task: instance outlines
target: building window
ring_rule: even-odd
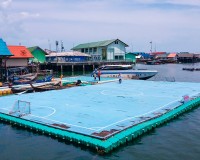
[[[84,48],[83,49],[82,47],[81,52],[84,53]]]
[[[97,52],[97,48],[95,48],[97,47],[93,48],[93,52],[96,53]]]
[[[92,53],[92,48],[89,48],[89,53]]]
[[[118,41],[116,39],[115,44],[118,44]]]
[[[124,58],[124,56],[118,55],[120,56],[115,56],[115,60],[123,60]]]
[[[88,53],[88,48],[86,48],[85,51],[85,53]]]

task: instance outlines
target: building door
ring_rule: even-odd
[[[107,60],[107,55],[106,48],[103,48],[102,51],[102,60]]]
[[[109,48],[108,51],[107,56],[107,60],[114,60],[114,48]]]

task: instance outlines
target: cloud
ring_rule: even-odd
[[[23,18],[36,18],[40,16],[40,14],[38,13],[32,14],[28,12],[20,12],[19,15]]]
[[[0,8],[4,8],[5,9],[9,7],[11,5],[12,1],[13,0],[0,0]]]
[[[184,5],[196,6],[200,6],[200,1],[198,0],[161,0],[163,1],[157,0],[129,0],[133,3],[144,4],[164,4],[162,5],[169,4]]]
[[[14,41],[18,41],[17,43],[18,45],[18,43],[26,33],[27,29],[25,28],[24,27],[24,23],[25,23],[30,20],[35,19],[39,17],[39,14],[37,13],[33,13],[25,11],[18,11],[13,5],[14,2],[11,0],[0,0],[0,35],[2,39],[4,37],[12,40],[11,44],[12,43],[15,44],[16,42]]]
[[[200,6],[200,1],[198,0],[166,0],[167,3],[175,4],[182,5],[187,5],[196,6]]]
[[[149,51],[149,41],[152,41],[157,44],[157,48],[161,50],[181,51],[181,46],[183,50],[200,51],[200,46],[196,44],[198,43],[200,35],[200,23],[198,20],[200,17],[199,1],[193,0],[188,1],[184,0],[131,0],[127,1],[121,0],[78,0],[74,1],[66,0],[59,0],[55,2],[54,0],[45,1],[33,0],[28,1],[23,0],[13,1],[11,7],[5,8],[3,16],[0,11],[0,33],[13,44],[20,42],[26,46],[38,45],[44,48],[48,48],[48,38],[53,44],[55,40],[63,40],[66,49],[70,49],[75,45],[81,43],[109,39],[118,38],[130,45],[133,44],[135,50],[140,51]],[[5,17],[2,21],[1,17]]]

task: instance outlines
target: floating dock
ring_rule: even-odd
[[[38,93],[33,93],[21,95],[4,96],[0,98],[0,120],[18,126],[47,135],[90,148],[102,153],[107,153],[129,141],[132,141],[139,136],[193,108],[200,106],[200,83],[176,82],[162,82],[150,81],[124,80],[121,85],[117,81],[98,85],[91,85],[61,90]],[[20,101],[22,110],[17,113],[15,107]],[[24,109],[28,109],[25,104],[29,104],[30,113],[25,114]],[[12,112],[14,107],[15,112]]]

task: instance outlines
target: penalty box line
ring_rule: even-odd
[[[180,101],[180,99],[177,99],[173,101],[168,103],[168,104],[162,106],[153,110],[140,115],[135,116],[131,117],[118,121],[114,123],[112,123],[106,126],[102,127],[94,127],[97,128],[101,128],[96,131],[100,131],[101,130],[109,127],[120,123],[123,122],[128,121],[126,120],[131,120],[131,119],[140,117],[154,112],[160,109],[164,108],[170,104],[172,104],[172,103]]]

